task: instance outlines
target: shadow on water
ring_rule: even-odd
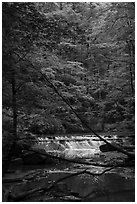
[[[82,199],[84,202],[93,201],[101,202],[106,201],[115,202],[119,201],[120,202],[134,202],[135,198],[135,195],[134,190],[135,186],[134,179],[122,177],[123,176],[116,174],[118,173],[108,173],[101,176],[95,177],[88,175],[81,175],[76,177],[70,178],[64,182],[66,183],[68,189],[71,189],[71,191],[78,193],[80,197],[84,197]],[[48,179],[56,180],[60,178],[61,177],[65,176],[65,173],[64,175],[56,174],[52,173],[54,174],[49,175]]]
[[[124,175],[124,171],[122,175],[118,173],[123,171],[119,169],[119,172],[110,172],[102,175],[103,176],[98,176],[94,177],[90,175],[84,174],[77,176],[75,176],[60,182],[55,186],[55,189],[53,188],[48,200],[46,195],[45,197],[47,202],[52,202],[65,201],[58,195],[66,194],[69,192],[73,192],[73,194],[78,195],[77,197],[81,198],[81,201],[86,202],[134,202],[135,200],[135,183],[134,178],[129,174],[131,174],[130,170],[126,169],[126,172],[127,176]],[[20,184],[14,187],[13,191],[17,194],[21,192],[26,192],[34,188],[36,188],[40,186],[47,187],[53,184],[54,182],[71,174],[71,172],[69,171],[52,170],[48,171],[45,175],[37,180],[33,180],[32,182],[28,182],[27,185],[20,185]],[[33,201],[35,201],[35,195],[33,195]],[[32,201],[32,197],[30,200],[28,199],[24,201]],[[37,202],[37,197],[36,200]]]
[[[77,176],[72,177],[63,181],[63,187],[62,191],[69,192],[73,192],[84,202],[135,202],[135,191],[134,169],[128,168],[119,168],[112,171],[101,176],[94,176],[84,174]],[[33,170],[41,170],[45,171],[44,175],[37,180],[33,180],[27,184],[16,185],[13,190],[17,193],[23,192],[23,191],[27,192],[27,191],[40,186],[48,186],[54,182],[70,174],[72,170],[78,171],[85,166],[81,166],[82,168],[78,168],[73,164],[57,163],[59,164],[43,165],[18,165],[14,164],[11,169],[16,171],[16,174],[21,174],[30,172]],[[70,145],[69,153],[74,153],[76,154],[85,151],[91,156],[95,157],[95,154],[88,153],[89,149],[94,145],[92,140],[91,143],[83,141],[84,142],[76,142],[70,141],[69,145]],[[55,195],[45,200],[48,201],[54,202],[61,201],[65,201]],[[91,166],[90,169],[91,171],[95,171]],[[33,199],[31,198],[31,201],[36,201]],[[99,146],[95,145],[95,148]],[[60,187],[61,182],[58,186]],[[58,192],[55,193],[58,194]]]

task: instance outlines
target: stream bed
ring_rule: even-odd
[[[22,163],[12,163],[10,167],[11,172],[5,175],[3,179],[3,201],[16,201],[31,202],[29,201],[38,202],[79,202],[135,202],[135,171],[134,166],[128,167],[119,167],[111,169],[107,167],[103,167],[99,166],[62,162],[64,161],[56,163],[51,164],[35,165],[25,165]],[[69,159],[72,155],[72,158],[83,157],[83,161],[88,161],[101,162],[105,164],[110,163],[116,161],[122,161],[127,157],[121,153],[113,152],[101,153],[99,149],[98,144],[102,144],[99,140],[95,141],[92,139],[89,143],[88,139],[89,139],[86,135],[85,140],[75,141],[65,138],[67,140],[65,142],[59,141],[59,146],[63,143],[63,147],[67,147],[63,152],[69,152],[69,154],[66,154]],[[86,170],[91,173],[101,173],[107,168],[109,170],[101,175],[95,176],[82,172]],[[33,193],[27,196],[22,196],[22,193],[26,194],[34,189],[38,189],[42,187],[42,190],[37,190]],[[48,144],[41,142],[42,147]],[[57,148],[57,145],[52,143],[53,146]],[[6,179],[9,180],[11,181],[7,183]],[[80,175],[74,175],[78,173]],[[69,178],[61,179],[65,177]],[[49,149],[50,145],[48,145]]]
[[[63,202],[67,201],[69,202],[73,201],[94,202],[135,202],[135,187],[134,168],[117,168],[110,171],[100,176],[95,176],[84,174],[73,176],[58,183],[50,191],[47,191],[43,194],[36,193],[22,199],[21,201],[26,202],[33,201],[44,202]],[[19,171],[16,172],[16,176],[11,174],[8,178],[20,178],[22,175],[24,178],[22,182],[18,182],[11,185],[7,184],[4,184],[4,188],[11,189],[13,195],[20,196],[22,192],[26,193],[32,189],[41,187],[46,188],[51,185],[53,185],[55,181],[59,180],[69,175],[75,174],[76,172],[80,172],[87,168],[89,172],[97,173],[102,172],[104,168],[100,168],[91,166],[77,165],[73,165],[65,168],[61,170],[57,168],[53,167],[46,168],[38,166],[31,166],[33,170],[29,168],[23,169],[23,172]],[[29,176],[33,174],[33,177]]]

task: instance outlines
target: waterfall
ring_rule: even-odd
[[[83,141],[78,143],[81,144],[82,149],[90,149],[94,147],[92,146],[88,143],[88,140]]]
[[[70,150],[77,149],[77,145],[75,141],[67,141],[64,143],[68,146],[66,147],[70,149]]]
[[[57,141],[58,146],[59,144],[59,149],[64,151],[65,150],[65,146],[59,141]]]
[[[86,158],[91,158],[92,155],[93,157],[95,153],[99,153],[100,152],[99,147],[103,142],[98,139],[97,137],[89,135],[79,135],[81,136],[75,135],[77,136],[55,136],[55,138],[54,140],[50,138],[38,138],[39,140],[39,144],[37,145],[41,148],[44,148],[47,152],[61,154],[59,155],[63,155],[66,157],[75,158],[73,157]]]

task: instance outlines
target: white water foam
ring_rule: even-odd
[[[90,158],[94,156],[95,154],[100,152],[99,147],[103,142],[95,139],[94,137],[89,136],[91,135],[87,135],[85,136],[65,136],[61,137],[57,136],[56,135],[55,140],[47,138],[39,138],[39,147],[44,149],[48,152],[59,155],[59,154],[66,157],[67,158]],[[94,142],[93,139],[93,138],[94,138]]]

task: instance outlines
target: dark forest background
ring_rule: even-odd
[[[3,42],[2,61],[3,65],[2,72],[2,90],[3,141],[8,141],[8,143],[14,138],[20,137],[20,135],[28,136],[30,134],[46,136],[50,134],[77,133],[88,132],[89,130],[84,127],[81,122],[53,88],[53,85],[57,90],[73,108],[80,117],[91,127],[97,132],[118,131],[134,131],[134,108],[135,70],[134,66],[135,44],[135,39],[134,35],[135,29],[135,4],[132,2],[111,3],[77,2],[50,2],[28,3],[22,2],[18,3],[8,2],[2,3],[2,38]]]
[[[33,201],[48,202],[69,201],[92,202],[97,201],[134,202],[135,198],[134,162],[135,156],[135,136],[134,132],[135,126],[135,2],[129,2],[7,2],[3,2],[2,7],[2,161],[3,201],[8,202]]]

